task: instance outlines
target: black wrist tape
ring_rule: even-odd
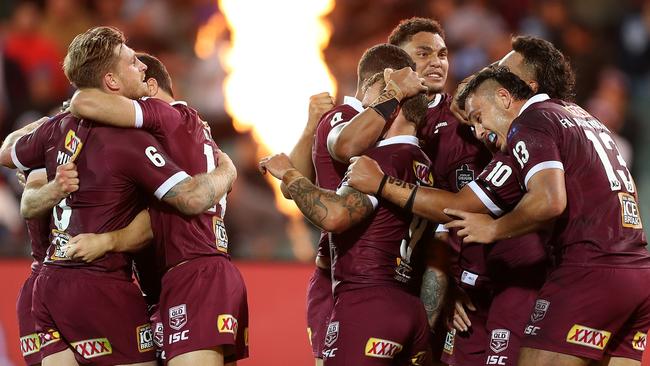
[[[388,175],[384,174],[376,192],[375,197],[380,198],[384,187],[388,177]]]
[[[415,199],[416,193],[418,189],[419,186],[417,184],[414,189],[412,191],[404,207],[404,210],[410,213],[412,210]]]
[[[380,103],[370,107],[373,109],[383,117],[387,122],[391,121],[394,114],[399,106],[399,102],[395,97]]]

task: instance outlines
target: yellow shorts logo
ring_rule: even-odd
[[[644,351],[646,347],[646,343],[647,333],[637,332],[634,337],[632,343],[632,345],[634,349],[640,351]]]
[[[79,354],[86,359],[89,359],[101,356],[108,355],[112,354],[112,347],[110,343],[107,338],[98,338],[96,339],[92,339],[76,342],[72,342],[71,345],[74,349]]]
[[[397,353],[399,353],[403,348],[403,346],[395,342],[387,340],[370,337],[367,342],[365,349],[365,355],[371,357],[384,358],[393,359]]]
[[[39,351],[41,343],[39,335],[36,333],[34,333],[20,338],[20,345],[23,356],[27,356],[35,353]]]
[[[602,350],[606,347],[607,343],[611,337],[611,333],[606,331],[591,328],[576,324],[568,332],[566,339],[567,342],[584,346],[597,349]]]
[[[237,319],[233,316],[229,314],[220,314],[217,319],[218,329],[219,333],[232,333],[236,337],[238,325]]]

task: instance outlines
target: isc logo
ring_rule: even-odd
[[[170,333],[169,339],[169,343],[172,344],[181,341],[190,339],[189,338],[189,330],[184,330],[184,331],[171,334]]]
[[[541,328],[537,326],[528,325],[527,327],[526,325],[525,332],[523,332],[527,335],[537,335],[537,331]]]
[[[492,355],[487,357],[486,364],[489,365],[506,365],[507,357],[508,356],[502,356]]]

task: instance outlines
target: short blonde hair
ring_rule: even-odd
[[[110,71],[117,61],[117,56],[114,52],[115,47],[125,43],[126,40],[123,33],[117,28],[106,26],[102,26],[89,29],[84,33],[77,35],[70,44],[64,60],[63,67],[64,72],[71,84],[78,88],[91,87],[101,87],[101,80],[104,74]]]

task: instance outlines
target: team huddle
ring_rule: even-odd
[[[306,218],[322,230],[317,260],[307,295],[308,331],[316,364],[333,365],[639,365],[650,325],[650,258],[639,212],[636,186],[608,128],[572,101],[575,76],[566,58],[551,43],[535,37],[519,36],[512,38],[512,52],[461,82],[453,96],[443,92],[449,68],[443,30],[436,21],[420,17],[401,21],[385,43],[368,49],[359,61],[357,93],[336,107],[327,93],[312,96],[310,110],[321,114],[319,121],[311,117],[302,136],[289,155],[279,154],[260,160],[260,169],[281,180],[284,196],[294,201]]]
[[[534,37],[514,36],[510,53],[461,82],[453,96],[444,92],[448,70],[448,52],[441,26],[432,19],[412,18],[399,23],[386,42],[369,48],[358,61],[356,94],[335,107],[328,92],[312,96],[306,129],[289,155],[279,154],[260,160],[260,170],[281,180],[284,196],[294,201],[306,218],[322,231],[314,270],[307,293],[308,334],[316,365],[639,365],[650,325],[650,258],[639,212],[636,186],[608,128],[573,101],[574,76],[567,60],[551,43]],[[20,209],[27,222],[35,262],[17,300],[21,349],[27,365],[231,365],[248,356],[248,309],[245,283],[229,256],[225,224],[226,197],[238,173],[230,158],[216,146],[207,123],[187,103],[175,100],[169,73],[156,57],[129,49],[121,32],[113,27],[97,27],[77,36],[70,45],[62,68],[77,90],[66,109],[54,117],[44,118],[10,134],[0,149],[0,164],[19,170],[26,180]]]
[[[114,27],[97,27],[77,36],[70,45],[64,63],[64,72],[72,84],[78,88],[67,110],[51,118],[45,118],[11,134],[4,142],[1,153],[3,165],[21,170],[27,176],[20,210],[27,220],[35,260],[31,275],[21,290],[17,304],[22,352],[28,365],[157,365],[223,365],[247,357],[248,315],[246,290],[242,277],[228,256],[228,239],[223,221],[226,210],[226,196],[236,176],[236,169],[227,155],[218,149],[205,122],[183,101],[174,101],[170,76],[161,62],[149,54],[137,54],[126,45],[124,35]]]

